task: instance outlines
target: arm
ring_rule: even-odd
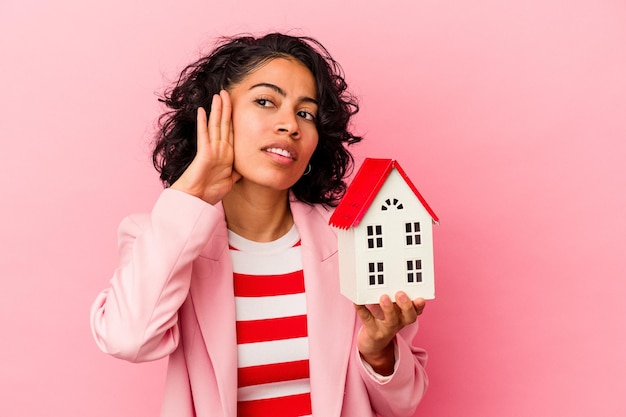
[[[365,384],[371,405],[377,414],[387,417],[408,417],[413,416],[418,405],[423,397],[428,386],[428,379],[425,369],[427,358],[427,352],[415,345],[415,338],[418,328],[417,323],[406,327],[398,333],[395,340],[397,353],[396,368],[393,374],[381,382],[379,378],[371,374],[364,366],[360,367],[361,378]]]
[[[406,326],[415,322],[425,307],[425,300],[421,299],[412,300],[403,292],[397,292],[395,304],[387,295],[381,296],[379,305],[374,305],[369,307],[354,304],[357,312],[363,323],[363,330],[358,337],[358,348],[362,358],[378,373],[382,375],[391,375],[394,369],[394,346],[393,341],[397,333]]]
[[[196,198],[174,190],[164,190],[149,216],[138,216],[125,218],[119,228],[119,251],[120,263],[110,282],[110,287],[99,294],[92,307],[91,316],[92,331],[98,347],[105,352],[130,361],[148,361],[166,356],[176,348],[179,339],[178,320],[178,310],[187,297],[190,286],[192,263],[210,239],[218,223],[223,221],[221,213],[215,208]]]
[[[120,265],[111,281],[111,287],[100,294],[92,307],[91,322],[94,336],[99,347],[107,353],[132,361],[147,361],[165,356],[175,349],[179,341],[178,310],[186,299],[190,286],[192,263],[209,240],[218,223],[223,223],[223,216],[212,205],[220,201],[240,177],[233,169],[233,155],[230,98],[225,90],[213,96],[209,119],[203,107],[197,109],[197,151],[192,162],[169,190],[165,190],[157,202],[149,218],[126,218],[120,226],[119,235]]]
[[[357,354],[361,363],[360,370],[361,376],[366,386],[372,407],[378,414],[386,416],[412,416],[428,385],[428,380],[425,370],[427,355],[425,351],[415,345],[418,328],[417,318],[423,311],[425,304],[423,299],[411,300],[403,293],[397,293],[396,303],[392,303],[388,296],[382,296],[380,305],[368,306],[355,306],[363,325],[357,335]]]

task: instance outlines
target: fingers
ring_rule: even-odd
[[[402,328],[413,323],[417,320],[417,316],[422,313],[425,306],[425,301],[420,298],[412,301],[407,294],[401,291],[395,294],[395,302],[386,294],[381,296],[378,305],[355,305],[355,308],[363,324],[364,331],[359,334],[359,350],[361,353],[368,352],[378,352],[387,347],[390,342]]]
[[[223,90],[218,94],[213,95],[209,112],[204,107],[198,107],[196,116],[197,152],[192,161],[172,187],[188,193],[202,199],[210,204],[214,204],[222,199],[232,188],[235,182],[240,179],[240,175],[233,170],[234,157],[234,150],[232,144],[232,107],[229,95]]]
[[[423,298],[419,298],[414,300],[413,301],[413,305],[416,311],[418,316],[422,314],[425,308],[426,302]]]
[[[207,126],[207,115],[205,109],[201,107],[198,107],[197,112],[197,148],[198,153],[202,153],[206,147],[208,143],[209,139],[209,134]]]
[[[406,293],[401,291],[396,294],[395,304],[388,295],[381,295],[379,302],[379,307],[380,315],[376,314],[374,317],[385,322],[388,327],[403,327],[416,321],[418,316],[422,313],[425,307],[425,300],[421,298],[415,300],[411,300]]]
[[[221,90],[219,94],[221,101],[220,133],[220,140],[226,141],[229,147],[233,150],[234,140],[234,136],[232,118],[232,104],[229,93],[225,90]],[[234,185],[242,176],[235,170],[233,165],[232,170],[232,174],[231,178]]]
[[[214,94],[211,103],[210,112],[207,117],[207,111],[203,107],[198,107],[197,112],[197,147],[199,158],[207,158],[218,159],[222,157],[224,150],[229,154],[233,144],[232,119],[232,106],[229,94],[226,90],[221,90],[219,94]]]
[[[385,294],[380,297],[379,302],[380,309],[382,310],[383,316],[384,321],[391,325],[395,326],[397,324],[397,320],[398,312],[394,304],[391,299],[388,295]]]
[[[403,324],[408,324],[412,323],[416,321],[418,315],[413,303],[406,293],[401,291],[396,294],[396,304],[399,309],[399,315]]]
[[[232,107],[229,94],[226,90],[222,90],[217,94],[213,95],[208,123],[209,140],[224,140],[232,144]]]
[[[202,107],[198,107],[197,112],[197,141],[198,151],[200,152],[206,149],[209,145],[211,140],[218,140],[222,137],[222,133],[225,129],[222,128],[223,122],[223,108],[221,91],[220,94],[213,94],[210,111],[207,122],[207,115],[206,110]],[[228,100],[228,113],[227,117],[230,118],[230,100]],[[230,128],[230,122],[228,119],[228,128]]]
[[[232,107],[230,98],[229,93],[225,90],[221,90],[219,96],[221,100],[222,107],[221,111],[220,126],[220,140],[226,140],[231,146],[233,142],[232,121]]]
[[[222,103],[222,99],[220,95],[214,94],[212,99],[211,108],[208,123],[208,141],[220,140],[221,138],[222,128],[221,130],[223,108]]]

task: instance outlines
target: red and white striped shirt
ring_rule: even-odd
[[[275,241],[262,243],[250,241],[229,231],[230,251],[233,263],[235,297],[237,321],[238,377],[238,417],[255,416],[290,417],[311,416],[308,337],[306,315],[306,302],[299,236],[295,225],[287,234]]]

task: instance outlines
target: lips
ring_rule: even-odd
[[[294,160],[296,160],[296,154],[294,150],[290,146],[280,145],[271,145],[263,149],[265,152],[277,155]]]

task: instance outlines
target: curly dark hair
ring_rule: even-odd
[[[166,187],[177,181],[196,155],[196,115],[198,107],[203,107],[209,113],[213,95],[240,82],[251,72],[275,58],[294,58],[302,63],[311,71],[315,80],[319,105],[316,123],[318,134],[318,144],[310,160],[313,169],[310,174],[303,176],[291,187],[291,191],[298,200],[311,204],[319,203],[335,207],[346,190],[345,176],[350,174],[355,160],[345,146],[359,142],[362,138],[351,133],[349,129],[350,118],[359,111],[358,101],[348,92],[342,69],[320,42],[308,37],[298,37],[274,32],[258,38],[247,35],[222,39],[216,48],[208,55],[187,66],[181,73],[178,82],[159,99],[170,109],[159,118],[155,146],[153,152],[153,163]]]

